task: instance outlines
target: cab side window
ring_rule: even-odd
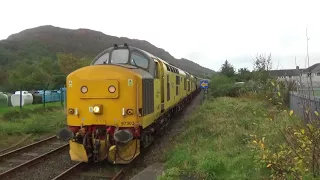
[[[106,53],[104,54],[100,57],[94,62],[94,65],[103,64],[108,64],[109,58],[109,53]]]
[[[137,52],[133,51],[131,55],[131,58],[130,62],[132,65],[140,67],[145,69],[148,68],[149,62],[149,60],[141,54]]]

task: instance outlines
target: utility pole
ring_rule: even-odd
[[[307,56],[308,68],[309,66],[309,60],[308,47],[308,42],[310,38],[308,38],[308,32],[306,27],[306,31],[307,45]]]

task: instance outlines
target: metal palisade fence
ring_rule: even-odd
[[[291,109],[307,123],[310,121],[310,117],[308,115],[307,111],[309,111],[312,120],[317,120],[318,118],[314,112],[316,111],[320,113],[320,97],[316,96],[309,96],[309,95],[296,92],[290,92],[289,95],[290,109]]]

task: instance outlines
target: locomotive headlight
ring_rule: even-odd
[[[116,88],[112,85],[110,86],[109,86],[108,90],[110,93],[114,93],[116,90]]]
[[[95,113],[99,113],[100,112],[100,108],[96,106],[96,107],[93,108],[93,110]]]
[[[102,105],[94,105],[93,108],[93,113],[98,114],[102,113]]]
[[[81,92],[84,94],[87,93],[88,89],[86,86],[82,86],[81,88]]]

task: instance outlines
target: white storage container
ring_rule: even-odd
[[[21,104],[22,106],[30,104],[34,103],[33,102],[33,98],[32,94],[27,91],[22,91],[22,100]],[[11,97],[11,102],[12,106],[20,106],[20,91],[16,91]]]

